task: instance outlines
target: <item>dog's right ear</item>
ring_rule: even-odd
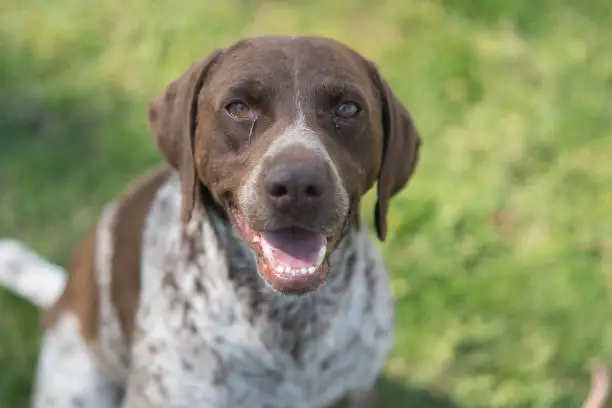
[[[379,90],[381,99],[382,113],[383,140],[381,166],[379,171],[378,186],[378,196],[375,208],[375,224],[378,236],[381,241],[385,240],[387,233],[387,215],[390,200],[406,186],[413,175],[419,162],[421,139],[420,135],[409,112],[395,95],[387,82],[379,73],[374,63],[370,63],[373,79]]]
[[[210,67],[218,58],[224,50],[218,49],[206,57],[192,64],[183,74],[168,85],[163,94],[155,97],[149,106],[148,113],[149,128],[161,153],[169,164],[179,172],[181,188],[181,219],[185,224],[190,218],[200,192],[200,186],[195,165],[194,152],[193,148],[198,106],[198,97]]]

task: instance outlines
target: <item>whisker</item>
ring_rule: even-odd
[[[257,120],[257,117],[253,122],[250,129],[248,138],[247,142],[250,143],[251,138],[255,128]]]

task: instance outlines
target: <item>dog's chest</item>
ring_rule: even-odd
[[[173,406],[192,406],[268,408],[314,408],[326,406],[349,391],[369,387],[378,375],[391,345],[393,313],[384,270],[377,271],[379,259],[363,258],[363,254],[345,253],[331,264],[338,276],[315,294],[298,298],[284,297],[254,283],[253,262],[246,247],[235,244],[230,231],[217,228],[207,222],[195,220],[184,233],[168,216],[168,205],[173,206],[171,194],[165,203],[159,198],[151,213],[164,210],[147,231],[143,259],[143,283],[140,308],[137,319],[138,332],[134,349],[133,369],[146,371],[155,380],[149,384],[148,399],[173,400]]]

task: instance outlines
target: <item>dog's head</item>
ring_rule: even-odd
[[[315,37],[258,37],[240,41],[226,49],[220,49],[194,64],[151,103],[149,110],[150,127],[159,148],[169,164],[179,171],[182,195],[182,221],[187,222],[199,200],[208,195],[220,207],[256,255],[260,276],[273,288],[286,294],[310,292],[324,282],[328,274],[328,254],[357,219],[361,197],[378,181],[378,199],[375,209],[375,222],[379,239],[384,240],[387,232],[386,217],[390,198],[406,185],[417,165],[420,139],[409,114],[396,98],[373,64],[348,47],[330,39]]]

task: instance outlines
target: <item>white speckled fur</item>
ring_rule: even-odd
[[[56,322],[54,326],[46,331],[43,340],[34,387],[35,391],[33,401],[33,408],[116,408],[120,400],[120,391],[110,383],[98,368],[91,352],[81,337],[79,322],[75,315],[65,312]]]
[[[81,338],[78,318],[66,310],[45,333],[36,378],[33,406],[37,408],[191,408],[324,408],[343,396],[365,394],[373,387],[392,345],[394,326],[394,308],[387,274],[380,255],[365,230],[351,230],[332,255],[328,282],[312,294],[299,297],[282,296],[266,286],[258,276],[250,249],[238,239],[232,227],[213,213],[200,208],[185,229],[179,219],[180,201],[178,175],[174,174],[159,190],[148,214],[143,242],[140,301],[132,347],[128,350],[110,295],[112,243],[117,203],[107,205],[98,223],[95,266],[100,293],[99,337],[95,343],[87,343]]]
[[[64,311],[52,327],[45,331],[38,363],[33,402],[34,408],[75,408],[79,407],[96,408],[115,408],[119,406],[127,367],[121,365],[121,357],[125,362],[126,346],[110,296],[110,260],[112,256],[112,244],[114,220],[117,207],[117,203],[111,203],[106,206],[99,220],[96,235],[96,267],[98,282],[100,286],[100,320],[99,341],[93,344],[87,343],[82,339],[79,320],[74,314]]]
[[[249,251],[222,222],[214,222],[197,213],[183,236],[179,221],[180,198],[178,181],[174,178],[161,189],[150,211],[144,240],[143,279],[131,370],[124,408],[156,407],[323,408],[348,392],[370,389],[378,376],[392,344],[393,322],[393,306],[388,287],[388,278],[380,257],[365,231],[352,233],[333,255],[333,272],[329,282],[315,293],[302,297],[283,297],[262,285],[258,288],[264,295],[263,309],[257,314],[251,306],[251,296],[256,296],[247,286],[239,287],[229,277],[230,263],[234,262],[240,273],[256,275]],[[195,238],[198,250],[194,259],[182,241]],[[302,344],[296,359],[291,352],[292,343]],[[348,256],[354,257],[351,271],[345,267]],[[282,326],[293,320],[295,324],[289,329]],[[229,258],[230,245],[238,246]]]

